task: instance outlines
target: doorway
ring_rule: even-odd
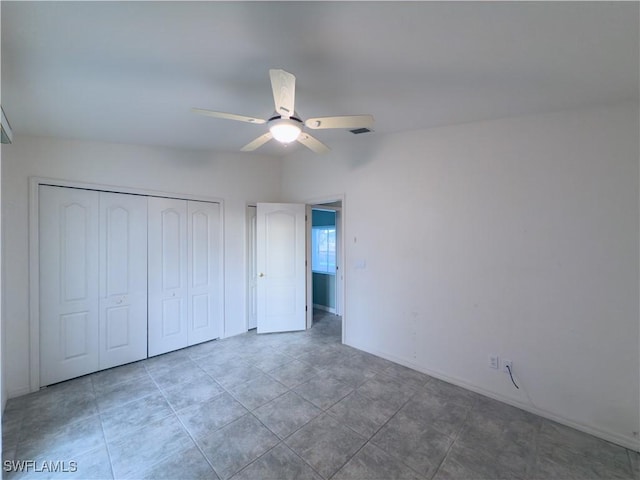
[[[323,315],[338,316],[342,320],[344,304],[344,272],[342,267],[344,263],[343,238],[343,227],[344,218],[343,199],[339,197],[330,198],[307,202],[307,269],[307,303],[308,307],[307,328],[311,328],[313,324],[313,312]],[[325,270],[329,268],[333,274],[330,279],[324,278],[324,283],[330,293],[328,302],[320,299],[319,295],[323,288],[316,274],[315,299],[313,292],[314,288],[312,250],[312,224],[313,210],[330,213],[332,217],[332,226],[330,234],[335,237],[332,241],[332,263],[327,265],[327,254],[324,258]],[[258,272],[256,266],[257,233],[256,220],[256,205],[248,205],[246,209],[246,247],[247,303],[246,307],[247,315],[247,330],[255,329],[257,325],[257,306],[256,283]],[[320,305],[320,309],[314,309],[314,304]],[[344,339],[344,328],[342,328],[342,339]]]
[[[308,202],[310,206],[309,247],[310,252],[308,256],[311,260],[311,267],[308,271],[308,296],[312,299],[313,311],[313,317],[308,326],[325,328],[330,324],[332,329],[339,329],[341,341],[344,342],[345,335],[344,310],[344,234],[343,230],[344,220],[344,211],[342,198],[325,199]],[[314,246],[314,235],[316,242]]]
[[[312,304],[314,309],[336,314],[336,295],[337,257],[336,210],[327,208],[312,207],[311,240],[312,295]]]

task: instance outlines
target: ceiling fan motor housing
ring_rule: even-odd
[[[295,117],[283,118],[279,115],[269,118],[268,122],[269,128],[274,138],[278,141],[284,144],[290,143],[297,140],[302,130],[303,122],[299,119]]]

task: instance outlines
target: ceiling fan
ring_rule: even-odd
[[[325,153],[330,149],[321,142],[303,130],[303,126],[309,129],[352,129],[369,128],[373,125],[374,119],[372,115],[357,115],[322,117],[310,118],[304,122],[295,111],[295,83],[296,79],[294,75],[281,69],[271,69],[269,72],[275,105],[275,111],[269,119],[264,119],[197,108],[191,110],[196,113],[213,117],[239,121],[256,124],[267,124],[270,130],[244,146],[241,150],[246,152],[255,150],[273,138],[285,145],[295,141],[300,143],[316,153]]]

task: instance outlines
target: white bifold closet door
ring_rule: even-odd
[[[148,345],[148,356],[153,356],[219,337],[222,329],[222,310],[221,221],[219,204],[213,203],[164,198],[149,198],[148,241],[148,296],[149,300]]]
[[[40,384],[44,386],[99,370],[99,264],[98,260],[99,230],[99,197],[97,192],[46,186],[39,187],[40,306]]]
[[[151,197],[148,204],[148,355],[152,356],[185,347],[187,342],[187,200]]]
[[[146,198],[78,189],[49,186],[39,186],[40,306],[40,384],[44,386],[103,369],[141,359],[146,357]]]
[[[223,304],[222,299],[223,286],[221,213],[219,204],[199,201],[187,201],[188,217],[187,226],[188,252],[188,306],[187,310],[188,324],[187,337],[188,345],[192,345],[217,338],[222,335]]]
[[[146,358],[147,350],[147,197],[134,195],[100,192],[100,306],[100,370]]]

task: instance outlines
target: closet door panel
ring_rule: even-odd
[[[43,185],[39,187],[39,240],[40,276],[40,384],[44,386],[86,374],[97,370],[99,365],[98,345],[99,333],[99,291],[98,287],[99,269],[98,255],[99,239],[99,197],[97,192]]]
[[[187,323],[187,201],[154,197],[148,197],[148,355],[153,356],[188,346]]]
[[[146,358],[147,354],[147,198],[143,196],[101,192],[100,197],[100,368],[104,369]]]
[[[222,270],[222,235],[220,205],[216,203],[193,201],[188,201],[188,276],[189,280],[188,289],[188,344],[192,345],[220,337],[222,333]]]

